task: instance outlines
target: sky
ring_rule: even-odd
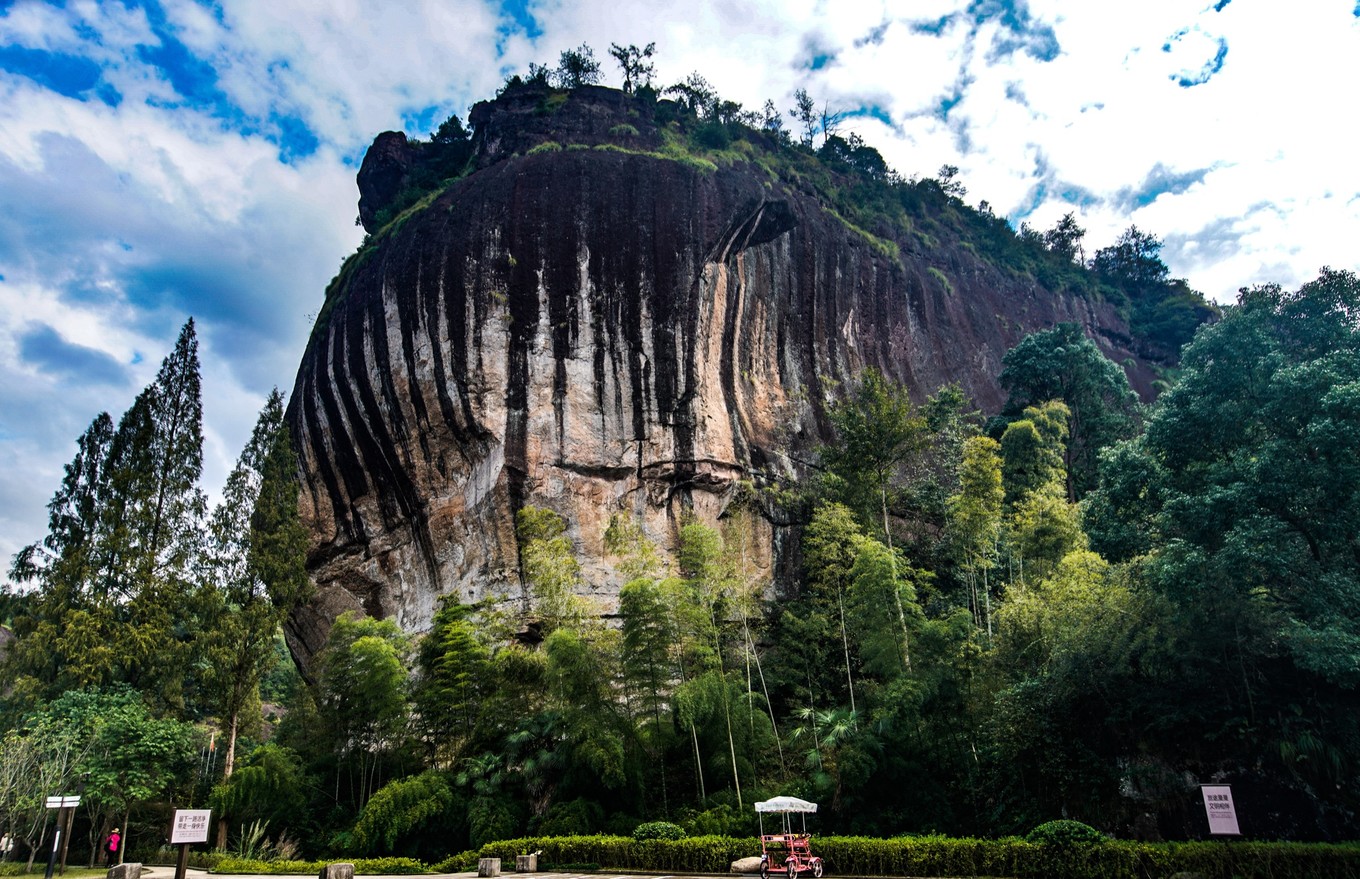
[[[1360,79],[1359,0],[1149,0],[1119,3],[1076,0],[836,0],[645,0],[386,0],[167,0],[52,3],[0,0],[0,560],[46,534],[46,506],[85,426],[102,410],[117,419],[154,374],[190,315],[198,328],[204,385],[204,488],[215,497],[273,386],[288,392],[326,284],[359,242],[354,175],[373,136],[387,129],[425,137],[445,118],[491,96],[507,77],[586,42],[602,62],[605,85],[621,84],[607,47],[655,42],[656,85],[664,87],[698,70],[724,98],[758,110],[768,98],[788,109],[798,88],[847,118],[841,131],[861,134],[902,176],[932,176],[944,164],[956,165],[969,202],[1042,230],[1075,211],[1090,254],[1133,224],[1160,237],[1170,272],[1217,302],[1231,302],[1240,287],[1269,281],[1294,289],[1326,267],[1360,270],[1360,166],[1354,152],[1353,92]]]

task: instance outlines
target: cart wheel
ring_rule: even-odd
[[[768,860],[762,860],[760,864],[759,873],[761,879],[769,879],[770,872]]]
[[[796,861],[790,861],[787,865],[787,871],[789,879],[797,879],[798,873],[798,867]]]
[[[821,879],[823,872],[823,865],[822,860],[818,859],[813,861],[812,866],[812,872],[814,879]]]

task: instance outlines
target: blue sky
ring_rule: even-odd
[[[1252,0],[1162,0],[1120,5],[1050,0],[925,0],[842,3],[819,0],[693,3],[535,2],[289,0],[0,2],[0,556],[45,533],[45,506],[84,426],[102,409],[117,417],[152,375],[187,316],[198,321],[205,373],[205,486],[218,490],[271,386],[288,389],[326,283],[359,241],[353,175],[375,133],[396,127],[424,136],[443,118],[493,94],[504,77],[587,41],[603,61],[609,85],[620,80],[605,52],[610,43],[656,43],[658,82],[669,85],[697,69],[726,97],[757,109],[768,98],[788,108],[798,87],[851,116],[849,124],[906,176],[957,164],[970,200],[1042,229],[1076,209],[1091,253],[1132,222],[1163,237],[1171,271],[1213,298],[1228,302],[1240,286],[1269,280],[1294,288],[1324,265],[1360,269],[1360,169],[1354,159],[1349,92],[1360,79],[1360,9],[1353,0],[1284,4]]]

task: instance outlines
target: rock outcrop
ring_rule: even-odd
[[[529,503],[560,512],[606,612],[620,583],[602,544],[611,515],[637,516],[650,536],[669,545],[683,509],[711,521],[722,514],[742,482],[798,478],[817,444],[829,439],[828,408],[864,367],[874,366],[922,397],[957,381],[984,411],[999,408],[1001,358],[1025,333],[1064,321],[1078,321],[1117,362],[1136,362],[1123,320],[1107,305],[1042,289],[981,260],[965,242],[902,234],[887,244],[830,212],[809,189],[741,160],[717,167],[662,149],[666,132],[630,111],[631,99],[606,89],[582,89],[566,97],[525,91],[473,109],[475,170],[377,232],[336,278],[301,365],[288,412],[305,476],[301,510],[314,538],[309,563],[318,598],[289,621],[290,644],[303,662],[322,645],[332,619],[347,609],[395,619],[407,631],[427,628],[440,596],[527,603],[514,532],[514,512]],[[766,518],[751,533],[758,560],[777,582],[790,559],[789,528]],[[401,188],[404,140],[384,135],[375,143],[385,192]],[[366,216],[374,217],[384,196],[365,191]]]

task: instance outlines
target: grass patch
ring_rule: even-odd
[[[954,289],[948,277],[940,270],[932,266],[927,269],[927,273],[938,282],[946,294],[950,295],[954,295]]]
[[[896,263],[899,267],[903,266],[899,244],[893,241],[879,237],[850,221],[829,205],[823,204],[823,210],[836,219],[849,230],[862,238],[880,255]]]
[[[613,152],[639,156],[662,160],[679,162],[706,173],[717,172],[717,165],[710,161],[687,153],[679,154],[626,148],[613,144],[600,144],[593,147],[595,151]],[[588,148],[583,145],[581,148]]]
[[[562,148],[561,144],[555,141],[545,141],[530,148],[525,155],[535,155],[554,152],[560,152]]]

